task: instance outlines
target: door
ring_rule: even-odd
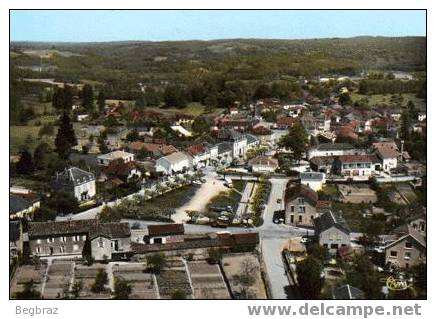
[[[50,253],[50,255],[53,255],[54,251],[53,247],[49,247]]]

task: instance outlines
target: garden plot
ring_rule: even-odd
[[[193,261],[188,263],[188,268],[190,273],[194,294],[194,298],[199,299],[230,299],[230,295],[226,285],[222,276],[218,265],[213,265],[209,264],[205,261]]]
[[[46,282],[44,286],[43,293],[43,299],[50,299],[63,298],[66,292],[68,292],[73,273],[74,263],[73,261],[63,260],[54,260],[50,266],[48,270]]]
[[[111,299],[110,290],[105,291],[107,292],[97,294],[91,291],[91,288],[94,282],[99,269],[106,269],[104,265],[95,264],[90,266],[82,265],[76,265],[75,270],[75,274],[74,278],[75,282],[82,281],[82,290],[80,293],[79,299]]]
[[[12,280],[10,292],[11,296],[15,295],[15,293],[23,291],[25,283],[32,281],[34,285],[33,287],[36,291],[41,292],[42,285],[44,280],[44,276],[47,268],[46,264],[43,263],[38,266],[30,265],[25,265],[18,268]]]
[[[167,261],[167,268],[155,276],[157,281],[160,297],[163,299],[170,299],[172,296],[172,294],[178,291],[182,291],[186,296],[186,298],[193,298],[191,286],[188,275],[186,271],[186,267],[181,259],[171,259]]]
[[[229,281],[230,287],[234,295],[238,295],[241,291],[241,287],[235,279],[235,276],[239,275],[244,274],[243,263],[248,261],[254,269],[253,276],[255,279],[253,284],[249,288],[249,290],[254,299],[267,299],[266,292],[263,281],[261,275],[260,268],[260,264],[258,258],[253,254],[249,253],[240,254],[228,255],[223,258],[222,262],[225,275]]]
[[[131,285],[132,289],[129,299],[157,299],[158,297],[157,288],[154,283],[154,279],[152,274],[143,272],[146,267],[144,263],[136,263],[134,264],[130,263],[128,264],[116,264],[112,266],[112,270],[114,278],[119,277],[124,279]]]

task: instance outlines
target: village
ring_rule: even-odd
[[[30,125],[11,126],[10,183],[9,221],[10,271],[10,297],[20,299],[400,299],[426,299],[426,174],[426,101],[416,93],[417,79],[411,74],[388,72],[369,72],[354,76],[343,75],[299,77],[292,87],[260,84],[252,96],[244,101],[228,97],[224,107],[210,108],[193,101],[183,108],[169,107],[181,102],[175,87],[166,86],[162,107],[143,106],[141,100],[107,98],[108,94],[92,84],[69,84],[47,79],[18,76],[14,81],[27,89],[23,100],[31,104],[44,95],[44,113],[34,113],[29,121],[36,129],[36,135],[14,135]],[[378,93],[371,85],[382,82],[402,84],[400,93]],[[147,84],[137,83],[143,93],[148,89]]]

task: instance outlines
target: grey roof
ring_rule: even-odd
[[[314,219],[315,231],[316,234],[319,234],[333,227],[335,227],[347,234],[351,234],[347,224],[345,220],[339,213],[329,210],[318,217]]]
[[[346,285],[339,286],[334,289],[333,294],[333,299],[345,300],[352,299],[365,299],[365,297],[364,292],[357,288],[349,285],[350,284],[344,284]]]
[[[71,167],[67,169],[66,169],[60,173],[57,173],[55,177],[55,182],[59,184],[66,185],[72,185],[76,186],[96,179],[93,173],[85,171],[79,168],[75,167]]]
[[[32,206],[35,201],[30,199],[24,198],[20,196],[12,194],[10,194],[9,201],[9,210],[10,214],[13,214],[19,212],[28,208]]]
[[[231,152],[233,149],[233,143],[229,142],[223,142],[218,144],[218,154],[222,154],[227,152]]]
[[[348,143],[321,143],[317,148],[317,150],[323,151],[342,150],[348,150],[355,149],[353,148],[355,147]]]
[[[260,140],[257,137],[251,134],[246,134],[247,142],[247,144],[252,144],[257,142]]]
[[[315,172],[301,172],[300,175],[300,179],[303,180],[318,181],[322,181],[324,177],[324,175],[323,173]]]

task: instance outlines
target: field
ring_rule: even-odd
[[[352,93],[351,97],[353,102],[366,98],[368,99],[368,106],[372,107],[377,106],[397,106],[397,103],[390,99],[392,99],[393,94],[388,94],[384,95],[380,94],[370,95],[363,95],[355,93]],[[412,101],[415,105],[417,109],[426,110],[426,104],[424,100],[417,98],[414,94],[402,94],[403,100],[402,105],[406,106],[408,101]]]
[[[168,107],[170,108],[162,107],[148,107],[145,109],[149,110],[164,113],[181,113],[188,114],[194,116],[196,116],[204,114],[211,115],[215,115],[219,114],[224,110],[219,108],[212,110],[214,111],[210,113],[206,113],[205,108],[205,106],[199,103],[193,102],[189,103],[186,107],[182,108]]]

